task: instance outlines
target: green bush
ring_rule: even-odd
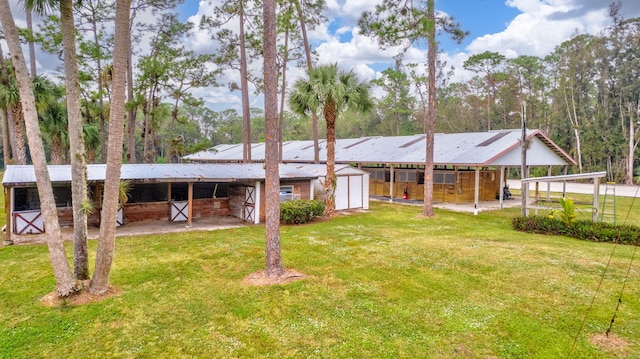
[[[512,225],[513,229],[524,232],[552,235],[565,235],[584,240],[599,242],[614,242],[622,244],[636,245],[640,245],[640,227],[632,225],[615,225],[610,223],[600,222],[595,222],[584,220],[571,222],[569,227],[566,223],[551,216],[533,216],[527,217],[519,216],[512,219]]]
[[[325,206],[324,202],[316,200],[295,200],[291,201],[287,201],[280,204],[280,216],[281,222],[287,223],[298,224],[306,223],[316,217],[324,214]]]

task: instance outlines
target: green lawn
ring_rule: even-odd
[[[45,245],[0,247],[0,358],[181,358],[618,358],[640,358],[640,262],[638,254],[630,272],[611,334],[628,343],[623,352],[599,349],[588,340],[592,334],[605,332],[612,318],[635,247],[579,241],[575,239],[519,233],[510,230],[510,218],[518,214],[519,209],[472,214],[438,211],[435,219],[420,219],[420,207],[373,203],[370,211],[301,226],[282,227],[282,249],[284,265],[308,275],[303,281],[268,287],[250,287],[241,283],[245,276],[264,267],[264,227],[255,226],[221,231],[118,238],[111,283],[122,291],[119,296],[77,307],[47,308],[38,299],[55,288]],[[634,203],[632,222],[639,223],[640,203]],[[602,285],[593,300],[603,275]]]

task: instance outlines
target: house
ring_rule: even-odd
[[[479,201],[502,200],[502,188],[506,183],[505,171],[511,168],[521,168],[521,129],[469,133],[435,134],[434,139],[434,202],[473,203],[477,206]],[[369,194],[376,196],[385,196],[392,200],[402,198],[422,200],[424,191],[424,166],[426,159],[426,135],[365,137],[337,140],[335,154],[337,164],[348,164],[369,172]],[[554,166],[565,167],[576,162],[540,130],[527,130],[527,167],[543,167],[549,170]],[[196,163],[233,163],[242,161],[242,144],[224,144],[184,157],[188,161]],[[283,163],[314,163],[313,140],[287,141],[283,143]],[[252,147],[252,161],[264,162],[264,143],[254,143]],[[320,162],[326,161],[326,140],[320,140]]]
[[[184,222],[188,225],[196,218],[233,215],[252,223],[259,223],[265,219],[264,196],[265,173],[263,164],[122,164],[121,179],[131,181],[128,201],[119,213],[119,224],[148,220],[159,220],[177,222]],[[34,168],[30,165],[8,165],[5,170],[3,181],[5,192],[6,217],[8,240],[14,235],[45,232],[36,183]],[[281,164],[279,168],[280,174],[280,201],[296,199],[313,199],[318,175],[307,172],[290,164]],[[73,226],[71,198],[71,167],[67,165],[49,165],[48,167],[61,226]],[[87,165],[89,193],[94,209],[88,217],[88,225],[99,225],[102,194],[107,165]]]

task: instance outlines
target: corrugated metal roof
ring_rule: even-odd
[[[264,165],[255,163],[249,164],[203,164],[192,163],[188,164],[122,164],[120,179],[144,182],[172,182],[176,181],[193,182],[231,182],[243,180],[261,180],[265,178]],[[3,180],[3,185],[8,186],[36,184],[35,172],[32,165],[8,165],[5,169]],[[298,169],[294,164],[279,164],[280,178],[299,179],[316,179],[317,175]],[[67,165],[48,165],[49,174],[53,183],[71,183],[71,167]],[[88,182],[104,182],[106,171],[106,164],[87,165]]]
[[[296,168],[302,171],[316,175],[319,177],[323,177],[326,176],[326,164],[315,164],[301,163],[299,164],[295,164]],[[339,164],[335,166],[335,170],[336,176],[346,176],[361,175],[366,174],[366,172],[352,166],[344,164]]]
[[[519,149],[522,129],[470,133],[434,134],[434,164],[439,165],[454,165],[485,166],[490,165],[509,152]],[[426,135],[421,134],[412,136],[368,137],[336,140],[336,163],[352,163],[423,164],[426,160]],[[242,160],[242,145],[219,145],[210,150],[199,152],[184,158],[193,161],[214,162],[237,161]],[[527,137],[533,141],[537,141],[549,149],[545,155],[555,157],[548,160],[540,159],[540,163],[549,162],[548,165],[567,164],[575,163],[572,158],[568,155],[539,130],[527,130]],[[283,162],[314,162],[313,141],[287,141],[283,146]],[[264,143],[254,144],[252,151],[252,160],[257,162],[264,161]],[[509,156],[508,163],[500,163],[509,166],[519,166],[519,156]],[[324,140],[320,143],[320,160],[326,159],[326,144]],[[534,158],[537,154],[529,152],[528,156]]]

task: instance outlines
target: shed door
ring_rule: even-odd
[[[256,197],[256,187],[252,186],[246,186],[245,189],[244,215],[244,220],[251,223],[255,222],[255,217],[256,215],[255,211]]]

